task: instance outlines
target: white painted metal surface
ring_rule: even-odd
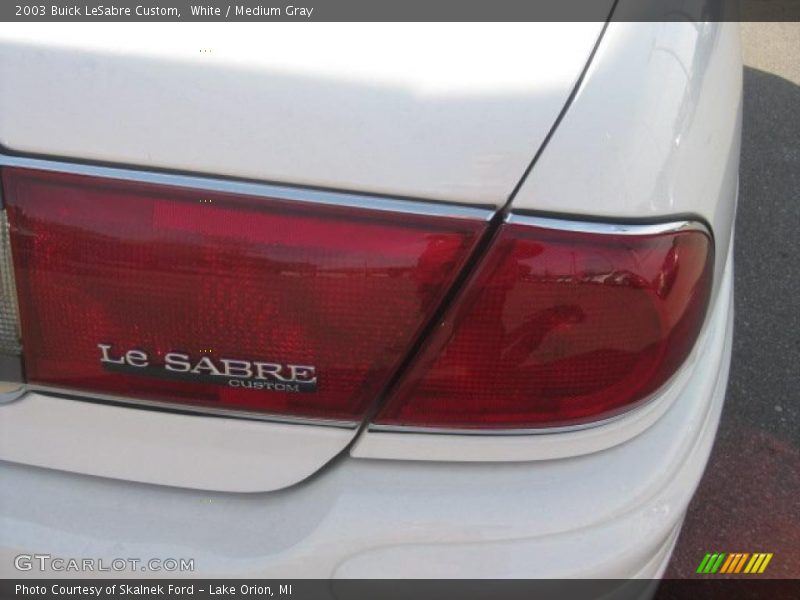
[[[357,430],[338,427],[286,424],[211,416],[189,415],[70,400],[29,392],[18,400],[0,406],[0,460],[126,480],[191,488],[246,492],[280,489],[305,479],[346,447]]]
[[[602,28],[602,23],[568,24],[379,24],[269,23],[247,24],[54,24],[20,24],[0,30],[0,145],[16,151],[174,169],[271,181],[496,206],[506,201],[570,95]]]

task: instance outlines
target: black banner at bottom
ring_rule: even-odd
[[[800,598],[800,580],[711,578],[687,580],[381,580],[312,580],[298,579],[276,580],[128,580],[94,579],[90,580],[52,579],[0,580],[0,598],[78,600],[89,598],[138,600],[151,599],[190,600],[196,599],[275,598],[298,600],[336,599],[373,600],[434,600],[454,598],[460,600],[497,599],[554,600],[580,599],[627,600],[654,598],[658,600],[711,600],[746,599],[793,600]]]

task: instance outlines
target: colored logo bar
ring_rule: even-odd
[[[696,570],[697,573],[706,574],[760,574],[764,572],[767,566],[773,557],[773,553],[707,553]]]

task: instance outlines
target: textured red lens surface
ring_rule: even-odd
[[[650,235],[610,234],[561,231],[519,223],[503,226],[478,270],[445,317],[431,343],[417,359],[375,421],[380,424],[460,428],[531,428],[577,424],[613,415],[643,399],[667,381],[690,352],[703,321],[711,284],[711,243],[704,231],[692,230]]]
[[[485,225],[483,220],[413,215],[302,203],[19,169],[4,169],[3,176],[17,281],[27,379],[33,383],[136,398],[298,416],[352,420],[359,418],[381,390],[448,287]],[[181,371],[188,362],[191,373],[166,370],[169,353],[187,357],[172,365]],[[305,384],[316,378],[313,391]],[[225,372],[222,358],[231,361]]]

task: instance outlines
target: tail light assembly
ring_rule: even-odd
[[[651,225],[608,225],[512,215],[500,228],[480,264],[375,419],[378,428],[401,426],[446,429],[526,430],[580,425],[601,421],[639,405],[669,380],[691,351],[703,323],[712,283],[713,245],[708,231],[699,223],[685,222]]]
[[[24,379],[31,387],[109,400],[248,417],[356,426],[369,418],[373,429],[486,433],[545,430],[598,423],[641,405],[672,378],[692,349],[703,323],[712,284],[713,240],[704,225],[690,221],[650,225],[609,225],[512,214],[499,224],[488,209],[377,199],[247,184],[207,187],[197,178],[107,176],[4,166],[0,275],[0,360],[24,366]]]
[[[281,197],[257,196],[248,185],[239,193],[8,167],[1,172],[16,280],[26,379],[33,386],[191,408],[356,425],[384,388],[487,226],[488,210],[459,209],[455,215],[441,207],[375,199],[368,208],[358,206],[360,199],[339,197],[341,204],[327,202],[327,195],[308,192],[299,201],[294,190],[274,189]]]

